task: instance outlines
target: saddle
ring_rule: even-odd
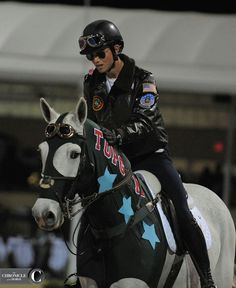
[[[116,236],[124,235],[128,229],[134,226],[148,216],[150,212],[155,211],[156,215],[160,216],[163,228],[169,248],[171,254],[176,254],[180,256],[184,255],[186,251],[184,248],[183,243],[181,239],[179,227],[174,206],[172,202],[161,189],[161,185],[158,179],[151,173],[147,171],[141,170],[137,170],[135,174],[140,186],[142,189],[149,202],[138,210],[136,212],[129,220],[127,224],[123,223],[114,227],[98,230],[91,227],[92,233],[96,239],[110,239]],[[170,245],[170,241],[172,241],[173,245]],[[165,228],[168,224],[168,229]],[[169,238],[168,234],[171,235]]]
[[[143,170],[139,170],[135,172],[135,174],[138,179],[141,186],[144,191],[145,194],[151,202],[155,198],[159,199],[160,206],[158,207],[161,207],[168,221],[172,231],[176,245],[176,249],[175,253],[180,256],[184,254],[187,251],[185,250],[183,242],[181,238],[180,231],[177,219],[176,214],[175,208],[172,201],[168,197],[165,193],[165,192],[161,190],[161,185],[158,179],[151,173],[147,171]],[[156,213],[159,213],[157,208],[155,208]]]

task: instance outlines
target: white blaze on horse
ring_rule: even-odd
[[[160,186],[158,180],[147,171],[132,172],[129,161],[119,149],[108,145],[99,126],[87,118],[87,106],[84,98],[80,98],[74,111],[62,114],[57,113],[43,98],[40,102],[43,116],[48,124],[45,131],[46,140],[39,145],[42,162],[42,176],[39,189],[39,197],[33,207],[33,215],[40,229],[51,230],[56,229],[62,225],[66,217],[70,219],[74,216],[71,213],[73,205],[81,201],[83,209],[83,216],[86,230],[81,223],[80,228],[82,232],[78,240],[77,274],[80,278],[81,287],[86,288],[98,287],[107,288],[165,288],[172,287],[177,288],[200,287],[199,280],[190,258],[186,252],[181,247],[177,232],[172,233],[173,229],[168,212],[168,201],[159,192]],[[235,242],[235,228],[231,215],[222,200],[210,190],[202,186],[194,184],[185,184],[190,208],[203,231],[206,239],[213,277],[217,286],[221,288],[231,288],[233,281]],[[84,233],[87,241],[85,248],[80,246]],[[87,257],[88,262],[81,258],[82,254]]]

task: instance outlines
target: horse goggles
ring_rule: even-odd
[[[98,34],[94,34],[96,35],[82,36],[80,37],[78,41],[79,42],[80,50],[83,51],[87,46],[87,45],[92,48],[98,48],[102,46],[105,42],[105,38],[104,35]]]
[[[56,135],[57,135],[61,138],[66,139],[73,137],[76,133],[75,129],[70,125],[69,124],[59,123],[50,123],[52,124],[48,124],[45,130],[45,134],[46,138],[51,138]]]

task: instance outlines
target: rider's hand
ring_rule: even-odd
[[[116,131],[115,129],[109,130],[104,127],[102,127],[101,130],[103,133],[104,138],[106,139],[109,144],[110,145],[114,146],[115,145],[119,145],[119,147],[122,143],[122,136],[119,130],[117,129]]]

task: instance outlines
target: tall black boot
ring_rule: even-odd
[[[183,231],[183,236],[185,244],[186,247],[189,252],[191,258],[200,277],[201,287],[204,288],[217,288],[213,281],[210,268],[210,264],[205,239],[201,229],[200,228],[193,216],[189,226],[190,227],[185,227],[185,231]]]

